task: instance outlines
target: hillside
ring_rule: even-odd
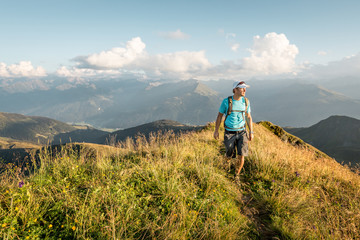
[[[102,137],[98,139],[99,143],[115,145],[117,142],[126,140],[127,137],[135,139],[139,135],[145,136],[147,139],[152,133],[153,135],[166,132],[171,131],[176,134],[178,134],[181,132],[195,131],[203,128],[203,126],[193,126],[185,125],[175,121],[169,120],[160,120],[134,127],[126,129],[113,132]]]
[[[45,149],[39,156],[39,167],[33,170],[31,174],[25,175],[23,169],[10,166],[2,172],[0,184],[0,236],[5,239],[15,238],[56,239],[249,239],[360,239],[360,176],[327,157],[319,155],[308,149],[285,142],[262,125],[255,124],[255,138],[250,147],[250,154],[246,159],[239,186],[233,180],[233,170],[225,159],[221,140],[214,140],[212,136],[214,128],[213,123],[200,132],[192,132],[179,136],[172,134],[164,134],[147,140],[141,137],[134,141],[128,140],[117,148],[92,144],[79,145],[75,144],[57,148],[56,153]]]
[[[356,164],[360,164],[360,120],[354,118],[343,116],[332,116],[324,120],[323,120],[312,126],[307,128],[288,128],[285,130],[297,136],[310,144],[323,151],[341,163],[356,165]]]
[[[80,142],[97,143],[99,138],[108,134],[108,132],[89,127],[74,126],[52,119],[44,117],[32,116],[10,113],[0,113],[0,148],[4,149],[9,148],[30,148],[35,145],[56,144],[74,142]]]
[[[0,136],[8,138],[36,143],[45,144],[51,141],[55,135],[64,132],[68,132],[77,129],[65,123],[59,121],[44,117],[31,116],[27,116],[19,114],[11,113],[0,113]]]
[[[35,148],[40,147],[38,146],[40,145],[29,142],[23,141],[19,141],[9,138],[0,137],[0,149],[6,149],[23,148]]]

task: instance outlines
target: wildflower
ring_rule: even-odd
[[[300,175],[296,170],[295,175],[296,173],[296,177],[299,177]]]
[[[75,225],[74,227],[73,225],[72,230],[75,231],[76,229]]]
[[[4,223],[2,225],[3,228],[7,226],[6,225],[8,224]]]
[[[20,181],[19,184],[19,188],[20,188],[24,186],[24,182],[22,181]]]
[[[51,224],[50,223],[49,228],[52,228],[54,226]]]
[[[65,225],[61,225],[61,228],[65,227],[63,226]]]
[[[15,211],[18,211],[18,207],[15,207]]]

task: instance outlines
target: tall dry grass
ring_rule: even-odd
[[[311,150],[303,148],[297,148],[283,142],[265,128],[261,126],[256,126],[256,137],[251,145],[252,154],[249,156],[246,166],[244,181],[248,183],[248,190],[262,208],[266,208],[270,218],[270,226],[281,234],[284,238],[297,239],[360,239],[360,186],[360,176],[355,174],[346,167],[342,166],[333,159],[329,158],[321,158]]]
[[[140,137],[133,141],[129,139],[115,148],[96,145],[68,145],[57,152],[53,150],[43,151],[39,156],[39,167],[34,169],[30,175],[24,176],[23,171],[10,166],[1,174],[0,193],[0,236],[5,239],[192,239],[359,239],[360,206],[359,195],[360,177],[329,158],[320,158],[310,150],[297,148],[285,143],[262,126],[255,125],[256,137],[250,144],[251,152],[246,159],[240,185],[235,184],[232,177],[233,169],[229,172],[227,161],[223,156],[222,142],[212,138],[214,127],[212,123],[202,131],[176,136],[170,132],[162,135],[154,134],[148,139]],[[23,186],[19,187],[19,182],[24,182]]]
[[[152,135],[148,141],[142,136],[134,142],[129,139],[117,148],[113,148],[113,153],[101,157],[102,150],[96,151],[97,146],[92,145],[92,155],[84,147],[75,152],[68,148],[56,154],[52,152],[43,152],[40,156],[40,166],[28,177],[19,175],[10,169],[1,176],[0,195],[0,220],[1,226],[0,233],[3,238],[38,239],[46,238],[53,239],[220,239],[235,239],[239,236],[257,235],[251,223],[240,211],[242,204],[237,186],[229,180],[221,168],[221,160],[218,149],[220,144],[212,139],[209,131],[202,132],[186,134],[179,137],[171,133],[163,135]],[[24,180],[24,186],[18,187],[19,180]]]

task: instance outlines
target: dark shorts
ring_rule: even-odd
[[[239,155],[244,156],[248,156],[248,138],[246,132],[247,131],[231,132],[225,130],[224,138],[224,142],[226,149],[226,156],[229,157],[236,157],[236,154]],[[237,153],[236,152],[235,150],[237,150]]]

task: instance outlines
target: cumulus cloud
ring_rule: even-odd
[[[30,61],[21,61],[17,64],[6,65],[5,63],[0,63],[0,77],[40,77],[47,76],[46,72],[44,68],[40,66],[35,68],[34,67]]]
[[[93,54],[86,57],[78,57],[74,59],[78,65],[72,68],[62,67],[56,71],[59,76],[72,77],[106,75],[115,75],[132,74],[143,77],[145,75],[151,77],[165,77],[177,75],[178,78],[183,78],[192,77],[195,73],[203,70],[211,66],[211,65],[205,55],[205,51],[190,52],[192,51],[184,51],[169,53],[153,55],[148,54],[145,49],[146,46],[138,36],[127,42],[126,48],[114,48],[109,51],[105,51]]]
[[[117,75],[121,73],[117,70],[102,70],[86,68],[78,68],[74,67],[68,68],[64,66],[61,66],[56,72],[57,75],[59,76],[66,77],[70,77],[74,78],[79,77],[92,77],[102,75]]]
[[[159,33],[160,36],[168,39],[179,40],[183,40],[191,38],[189,37],[191,36],[183,32],[179,29],[178,29],[174,32],[163,32]]]
[[[263,37],[255,36],[252,48],[249,50],[250,56],[242,59],[224,61],[220,64],[213,66],[206,57],[205,51],[183,51],[152,55],[147,52],[145,43],[143,43],[140,37],[133,38],[127,42],[125,47],[117,47],[110,50],[75,58],[76,65],[72,67],[62,67],[57,71],[57,75],[65,77],[76,78],[92,78],[110,76],[108,77],[116,76],[120,77],[131,76],[144,79],[148,78],[155,79],[187,79],[192,78],[203,79],[236,78],[248,78],[256,76],[268,76],[292,73],[296,70],[295,58],[298,53],[298,48],[294,45],[292,45],[284,34],[268,33]],[[241,45],[236,42],[236,34],[232,33],[227,33],[226,38],[230,47],[233,51],[237,51]]]
[[[278,74],[292,72],[296,66],[295,61],[296,56],[299,52],[298,48],[294,45],[290,43],[286,36],[283,34],[278,34],[273,32],[267,34],[263,37],[257,36],[254,37],[254,42],[253,46],[250,50],[251,56],[243,59],[243,67],[250,71],[265,74],[263,75]]]
[[[163,54],[159,54],[154,56],[149,56],[149,58],[141,64],[143,68],[151,69],[155,69],[156,71],[165,72],[194,72],[199,71],[205,69],[211,65],[205,55],[205,51],[194,52],[184,51],[179,52]]]
[[[108,51],[104,51],[90,55],[86,57],[78,57],[73,59],[79,63],[79,67],[84,68],[94,68],[103,69],[120,68],[130,64],[142,57],[145,53],[144,54],[144,50],[146,46],[139,37],[136,37],[127,42],[126,47],[124,48],[117,47],[112,49]]]

